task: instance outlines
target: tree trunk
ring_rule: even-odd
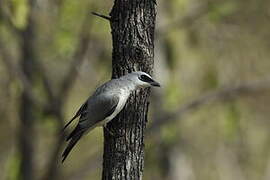
[[[24,180],[34,180],[34,166],[33,162],[34,152],[34,142],[35,138],[34,129],[34,124],[35,116],[34,118],[36,108],[32,99],[28,96],[27,89],[23,89],[21,97],[20,108],[20,118],[21,122],[18,137],[19,141],[20,163],[21,161],[19,175],[19,179]],[[35,68],[34,33],[33,13],[31,10],[28,17],[27,27],[22,31],[20,31],[21,39],[20,43],[21,49],[21,65],[22,71],[25,75],[28,81],[30,86],[33,87],[34,81],[35,72],[36,72]],[[32,8],[33,4],[33,0],[29,4]]]
[[[20,117],[21,121],[19,133],[19,149],[21,161],[20,168],[20,179],[25,180],[30,180],[34,179],[33,171],[33,153],[34,149],[33,145],[35,137],[34,132],[34,122],[35,106],[33,102],[30,98],[27,93],[27,89],[24,89],[21,96],[20,109]],[[21,66],[22,70],[29,81],[30,85],[33,86],[34,76],[35,68],[34,70],[33,37],[33,30],[32,25],[29,25],[23,33],[22,31],[22,55]]]
[[[118,77],[132,71],[143,71],[152,74],[153,67],[154,47],[154,33],[156,12],[154,0],[115,0],[115,2],[111,12],[111,23],[113,44],[112,63],[112,78]],[[104,180],[119,179],[128,179],[137,180],[142,179],[142,175],[144,166],[144,132],[147,120],[148,104],[148,97],[151,90],[148,89],[135,92],[132,94],[122,112],[113,120],[107,126],[110,131],[114,133],[114,136],[110,135],[107,130],[104,129],[104,141],[103,170],[102,179]]]

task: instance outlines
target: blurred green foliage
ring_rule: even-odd
[[[209,2],[208,7],[209,5],[209,11],[208,16],[210,21],[217,22],[217,23],[223,20],[223,19],[232,15],[238,10],[240,10],[237,8],[238,2],[236,1],[226,1],[222,2],[218,2],[220,3],[214,2]]]
[[[27,24],[28,8],[29,8],[26,0],[11,0],[13,1],[9,4],[11,7],[10,9],[13,15],[12,19],[11,19],[14,24],[17,28],[21,29],[25,28],[26,24]]]
[[[250,83],[256,80],[269,78],[270,58],[269,46],[270,38],[269,24],[270,10],[270,2],[266,0],[217,0],[172,0],[158,2],[155,53],[155,76],[162,84],[162,89],[152,91],[154,95],[151,99],[151,115],[149,119],[149,126],[165,113],[175,112],[181,106],[211,91]],[[265,180],[270,179],[270,138],[269,129],[270,125],[269,116],[270,97],[269,91],[259,92],[246,96],[226,97],[219,101],[211,101],[202,105],[196,109],[176,118],[172,123],[166,124],[153,134],[146,137],[146,144],[144,179],[171,180],[233,180]],[[37,55],[36,61],[43,62],[46,74],[52,82],[54,90],[59,88],[61,79],[67,72],[77,49],[80,45],[82,36],[89,37],[89,46],[82,65],[77,67],[78,76],[73,87],[66,97],[67,101],[63,108],[66,121],[68,121],[83,102],[97,86],[111,77],[111,55],[112,45],[109,22],[91,15],[90,11],[96,11],[108,15],[114,2],[107,0],[101,1],[85,0],[79,1],[69,0],[50,1],[38,1],[37,10],[35,18],[35,46],[33,50]],[[1,115],[0,126],[0,167],[1,171],[0,178],[10,180],[19,179],[20,158],[18,154],[18,133],[20,126],[19,107],[22,84],[18,78],[13,76],[3,60],[7,58],[6,53],[11,56],[7,59],[20,69],[20,38],[13,29],[14,27],[22,30],[26,28],[29,11],[28,0],[5,0],[1,2],[0,31],[0,111]],[[100,179],[102,164],[102,129],[96,129],[84,138],[74,150],[65,165],[57,166],[60,170],[59,179]],[[42,111],[36,114],[35,129],[35,148],[34,161],[37,179],[46,173],[49,154],[55,143],[55,139],[58,135],[55,118]],[[33,91],[44,101],[46,98],[39,74]]]

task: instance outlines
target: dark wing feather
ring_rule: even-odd
[[[63,163],[70,152],[75,145],[81,137],[83,134],[83,132],[80,132],[82,133],[76,135],[75,137],[74,135],[68,145],[64,151],[62,155],[62,163]]]
[[[76,127],[70,134],[67,138],[66,141],[70,141],[63,153],[62,156],[63,157],[62,162],[64,162],[64,161],[72,149],[85,132],[89,129],[95,127],[95,125],[109,116],[113,113],[118,103],[119,99],[117,96],[99,96],[89,99],[85,110],[83,107],[81,111],[79,110],[74,117],[79,116],[80,114],[80,118],[79,122]]]
[[[80,132],[85,130],[85,128],[80,125],[80,122],[76,127],[70,134],[66,139],[66,141],[68,141],[74,136],[76,136],[76,134],[80,134]],[[112,109],[108,111],[106,115],[105,113],[105,117],[104,120],[107,116],[108,118],[115,110],[117,106],[117,104],[111,108]],[[80,121],[81,123],[86,120],[88,119],[85,118],[81,118]],[[82,116],[83,117],[83,113]]]
[[[66,124],[62,130],[63,132],[69,125],[69,124],[73,122],[73,120],[74,120],[82,114],[84,110],[85,111],[87,108],[87,102],[85,102],[80,108],[72,119]]]
[[[115,110],[117,106],[117,104],[116,104],[111,108],[112,109],[108,111],[105,115],[105,117],[109,117],[112,113],[113,115],[113,113]]]

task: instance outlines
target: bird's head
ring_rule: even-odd
[[[146,73],[141,71],[136,71],[138,72],[134,72],[130,73],[127,75],[126,76],[127,79],[133,82],[134,85],[138,88],[142,88],[149,87],[153,86],[160,87],[160,84],[154,80],[153,79],[150,75]]]

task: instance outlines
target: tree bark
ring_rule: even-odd
[[[154,33],[156,13],[155,4],[154,0],[115,0],[114,5],[110,14],[111,16],[110,22],[111,23],[113,47],[112,60],[112,79],[133,71],[143,71],[152,74],[153,67],[154,47]],[[142,179],[144,164],[144,133],[147,120],[148,104],[148,97],[151,90],[147,89],[135,92],[132,94],[122,112],[113,120],[106,127],[115,134],[112,136],[108,131],[104,129],[104,144],[103,167],[102,180],[120,179],[137,180]]]

